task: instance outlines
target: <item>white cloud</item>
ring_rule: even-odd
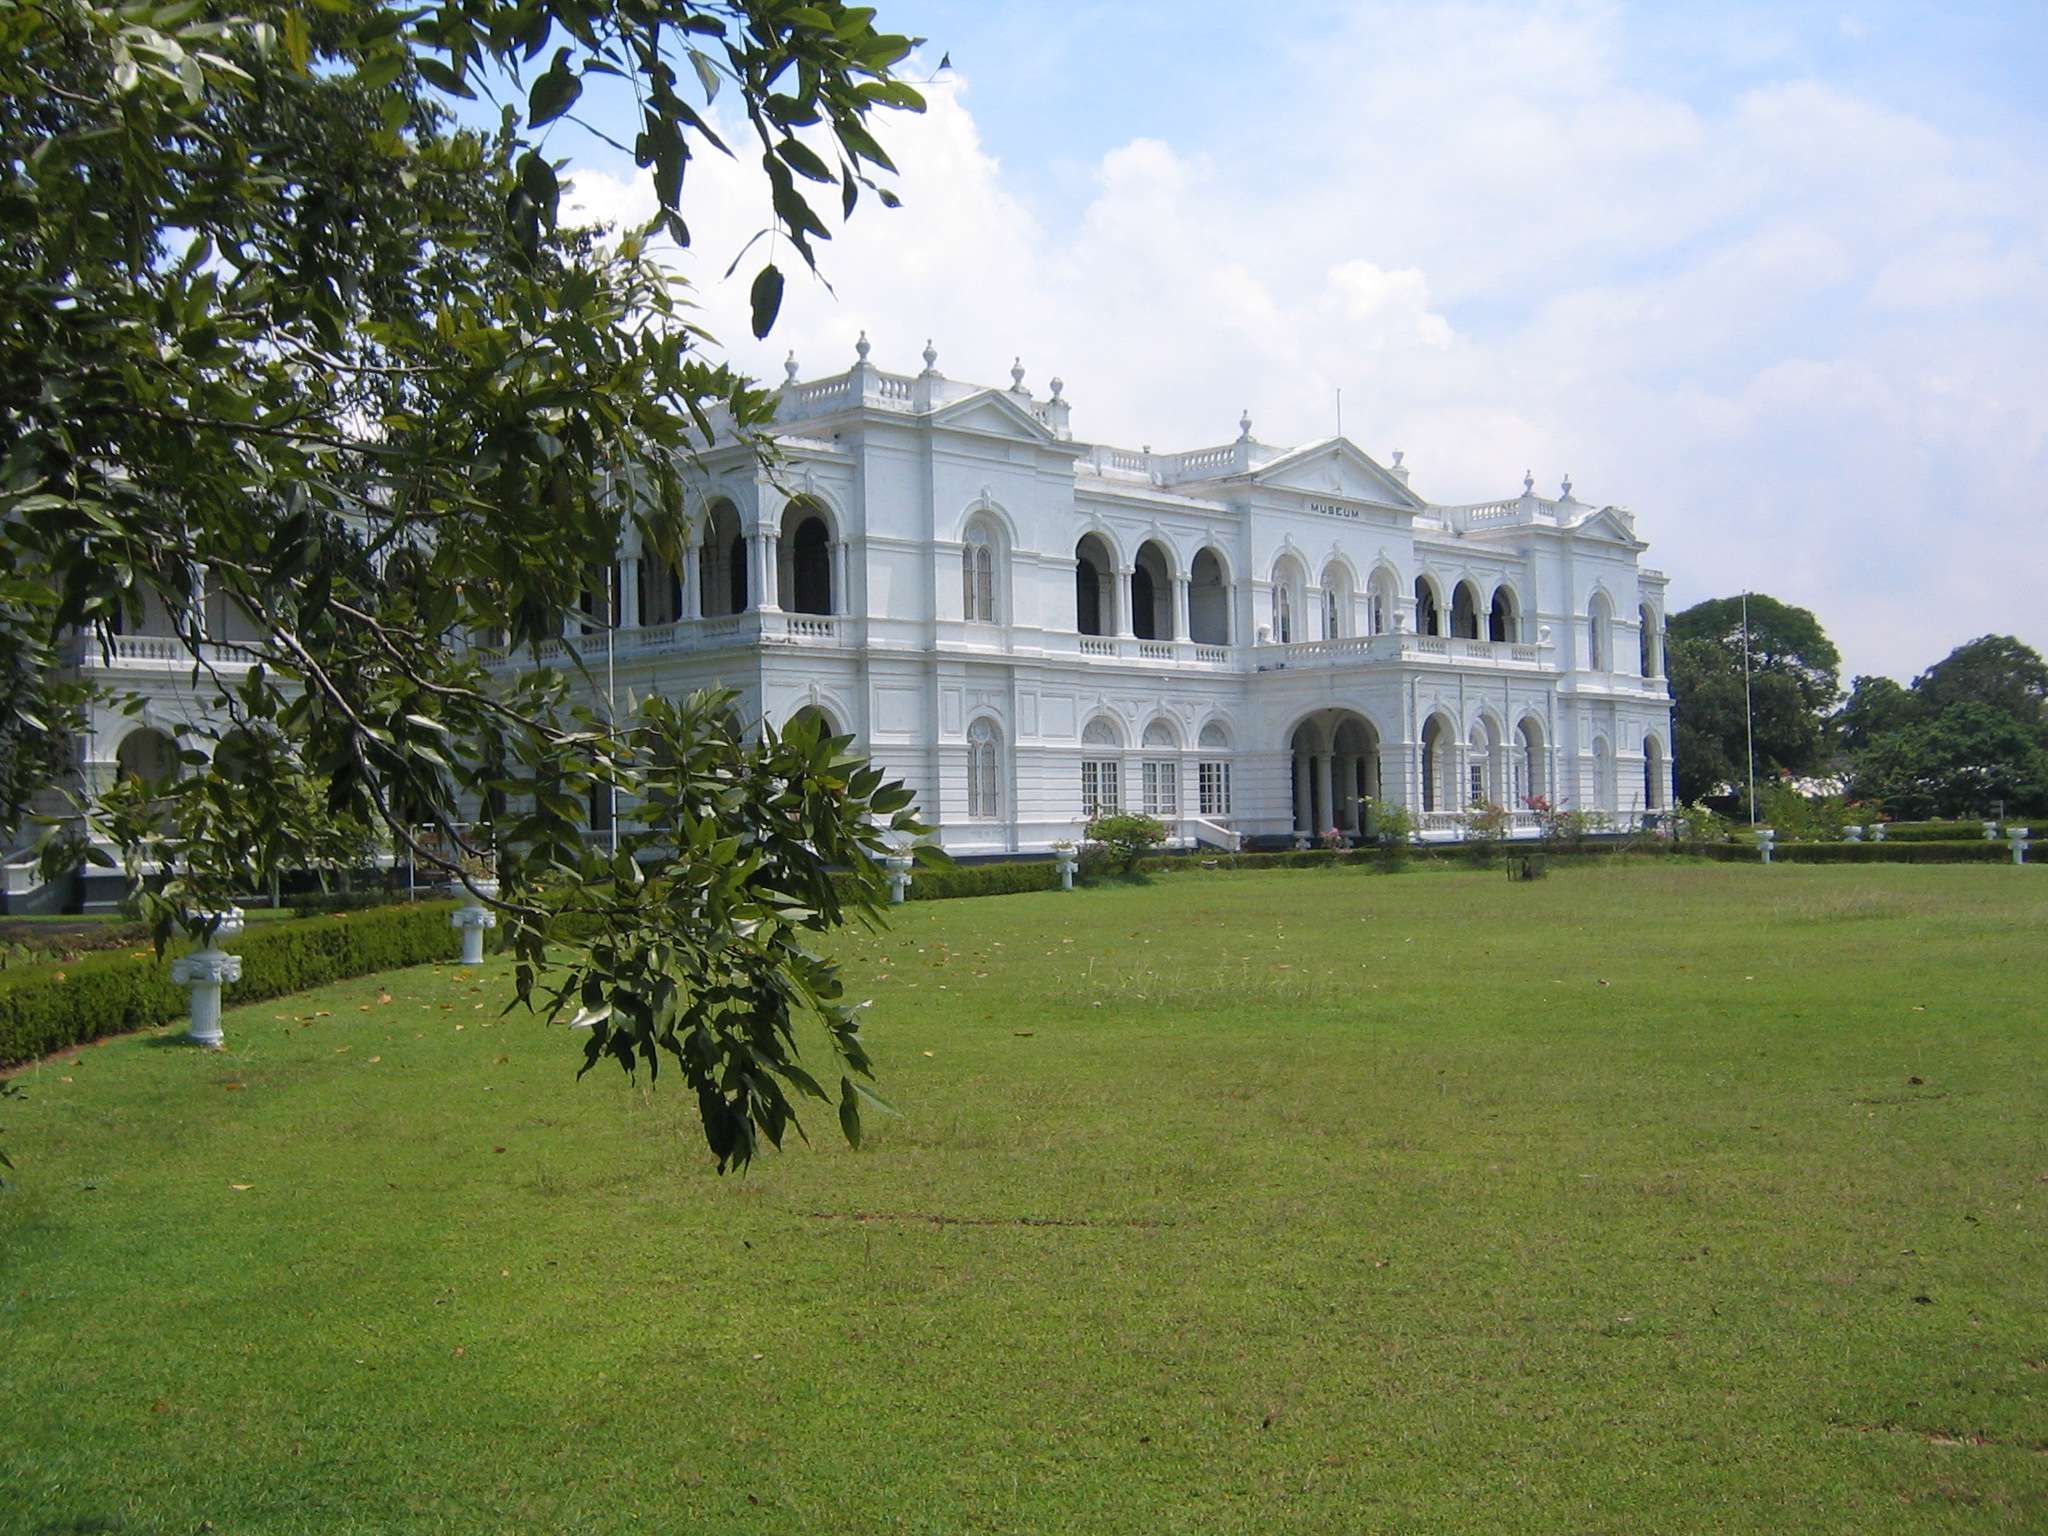
[[[1073,209],[1051,214],[1027,203],[977,127],[968,82],[932,88],[928,113],[885,124],[906,206],[893,214],[867,204],[820,255],[834,290],[794,275],[773,348],[746,341],[746,277],[705,288],[706,321],[744,363],[774,378],[785,347],[811,376],[840,369],[866,329],[879,365],[911,372],[927,335],[952,376],[1002,380],[1016,354],[1036,391],[1061,374],[1079,436],[1161,447],[1226,441],[1245,407],[1262,439],[1284,443],[1330,432],[1341,387],[1347,432],[1378,456],[1401,446],[1425,494],[1471,500],[1512,491],[1528,466],[1547,488],[1570,470],[1582,495],[1631,504],[1682,602],[1751,585],[1816,607],[1857,669],[1911,675],[1969,636],[2001,628],[2048,646],[2027,572],[2048,564],[2038,505],[2048,478],[2048,222],[2048,177],[2021,154],[1811,79],[1770,83],[1709,111],[1646,88],[1608,14],[1386,11],[1305,53],[1288,99],[1249,103],[1244,117],[1104,147]],[[742,165],[705,161],[692,171],[693,275],[716,274],[762,219],[766,196]],[[645,187],[582,172],[572,198],[592,214],[621,219],[647,207]]]

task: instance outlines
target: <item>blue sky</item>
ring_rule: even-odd
[[[703,162],[690,194],[705,317],[743,363],[770,375],[793,348],[807,376],[837,371],[864,328],[880,365],[911,371],[929,334],[949,375],[1002,381],[1018,355],[1035,390],[1062,375],[1077,437],[1167,447],[1226,441],[1247,407],[1261,439],[1282,444],[1328,433],[1341,387],[1346,433],[1382,460],[1401,447],[1423,493],[1448,502],[1514,493],[1526,468],[1550,491],[1568,471],[1581,497],[1630,505],[1678,604],[1751,587],[1815,608],[1854,671],[1911,676],[1969,637],[1996,630],[2048,642],[2048,288],[2048,4],[1947,8],[1909,6],[997,4],[883,0],[879,20],[953,56],[924,116],[879,125],[902,165],[900,213],[865,207],[824,258],[834,291],[796,282],[771,347],[747,341],[743,283],[711,282],[762,214],[744,167]],[[589,142],[573,148],[576,196],[594,217],[632,218],[647,202],[630,169]]]

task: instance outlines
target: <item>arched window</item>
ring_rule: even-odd
[[[681,617],[682,589],[680,574],[651,550],[645,550],[639,562],[638,569],[640,619],[643,627],[667,625]]]
[[[1639,623],[1640,674],[1646,678],[1653,678],[1662,674],[1661,638],[1655,613],[1647,603],[1639,606]]]
[[[1200,761],[1198,767],[1199,813],[1205,817],[1228,817],[1231,813],[1231,763],[1227,755],[1230,745],[1228,733],[1220,723],[1212,721],[1203,727],[1199,737]]]
[[[1414,585],[1416,619],[1415,623],[1416,633],[1425,636],[1442,634],[1442,617],[1433,585],[1426,576],[1417,576]]]
[[[1646,735],[1644,743],[1644,788],[1643,805],[1646,810],[1658,811],[1666,808],[1668,778],[1662,743],[1653,735]]]
[[[1272,578],[1272,637],[1275,643],[1287,644],[1306,638],[1298,631],[1305,586],[1305,573],[1297,558],[1285,554],[1275,565]]]
[[[1488,624],[1488,638],[1495,642],[1511,642],[1520,637],[1514,595],[1506,585],[1495,588],[1490,604]]]
[[[1106,718],[1098,717],[1088,723],[1082,734],[1081,795],[1083,816],[1089,817],[1116,812],[1120,808],[1121,743],[1116,729]]]
[[[1224,645],[1229,643],[1229,608],[1230,596],[1221,559],[1213,550],[1205,549],[1199,552],[1192,563],[1189,601],[1190,638],[1198,644]]]
[[[1142,762],[1142,775],[1145,813],[1154,817],[1173,818],[1179,815],[1177,756],[1167,755],[1177,753],[1178,743],[1172,727],[1162,720],[1154,720],[1145,730],[1143,744],[1146,754]]]
[[[976,718],[968,730],[968,818],[980,820],[995,820],[1001,817],[1001,794],[1000,733],[989,718]]]
[[[1438,812],[1456,809],[1459,796],[1455,774],[1456,738],[1453,730],[1442,715],[1434,715],[1425,723],[1422,738],[1422,772],[1423,808],[1425,812]]]
[[[1587,630],[1588,644],[1588,670],[1605,671],[1611,667],[1611,633],[1612,613],[1611,604],[1604,593],[1596,592],[1589,601]]]
[[[987,517],[978,517],[969,525],[963,549],[963,617],[970,622],[993,623],[998,621],[995,577],[997,541],[995,530]]]

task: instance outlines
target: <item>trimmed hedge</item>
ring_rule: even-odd
[[[261,1001],[342,980],[436,960],[453,960],[459,945],[448,921],[452,903],[431,903],[252,926],[232,940],[231,949],[243,958],[243,978],[224,993],[229,1006]],[[111,1034],[172,1022],[188,1014],[189,991],[169,981],[169,963],[150,952],[86,956],[60,970],[42,968],[13,979],[0,974],[0,1067],[9,1067]]]
[[[1801,863],[2010,863],[2010,844],[1986,842],[1981,837],[1975,842],[1952,840],[1938,842],[1888,841],[1881,843],[1797,843],[1776,845],[1772,862]],[[1699,851],[1723,862],[1761,863],[1760,852],[1755,844],[1709,845]]]
[[[1052,859],[957,866],[947,869],[913,870],[908,893],[909,900],[933,900],[997,895],[1060,889],[1058,866]]]

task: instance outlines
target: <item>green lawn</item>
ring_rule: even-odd
[[[1348,870],[1164,876],[1148,887],[914,905],[848,948],[887,1092],[905,1112],[851,1153],[821,1105],[814,1140],[735,1178],[713,1176],[684,1094],[602,1072],[575,1082],[579,1042],[501,1009],[504,971],[415,970],[231,1013],[226,1057],[128,1037],[23,1074],[28,1100],[0,1106],[17,1182],[0,1200],[0,1529],[27,1531],[1913,1532],[2048,1529],[2048,1034],[2042,1029],[2048,875],[2002,867],[1641,866],[1564,870],[1534,885],[1474,873],[1390,878]]]

